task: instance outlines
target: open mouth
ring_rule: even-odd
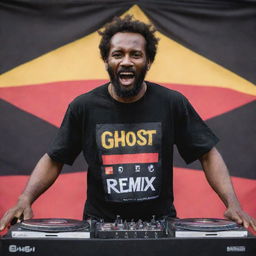
[[[133,85],[133,83],[135,79],[135,73],[130,71],[129,72],[125,71],[126,72],[122,71],[124,72],[120,72],[118,73],[119,77],[119,80],[122,85],[126,86],[130,86],[132,83]]]

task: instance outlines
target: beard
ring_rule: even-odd
[[[122,72],[133,72],[135,71],[131,68],[123,68],[118,71],[116,74],[113,69],[108,64],[108,66],[107,70],[110,78],[110,80],[114,88],[116,94],[121,98],[130,98],[135,96],[139,93],[142,88],[144,79],[146,75],[147,71],[147,65],[144,65],[140,72],[136,73],[135,74],[135,78],[133,84],[134,85],[130,88],[125,88],[120,82],[118,73]]]

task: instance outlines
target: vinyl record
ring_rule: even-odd
[[[22,222],[20,228],[32,231],[49,232],[70,232],[75,231],[84,230],[89,228],[89,223],[85,221],[82,221],[71,219],[51,218],[48,218],[44,219],[33,219],[25,220]]]
[[[176,220],[174,223],[175,228],[178,229],[194,231],[224,231],[233,230],[239,228],[239,225],[238,225],[234,222],[224,219],[204,218],[186,218],[188,219],[184,219]]]

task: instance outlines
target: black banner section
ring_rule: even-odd
[[[256,131],[256,126],[252,127],[243,124],[256,124],[256,116],[255,112],[256,108],[256,101],[255,101],[233,110],[224,114],[208,120],[206,122],[209,127],[213,129],[213,130],[220,139],[220,141],[216,146],[221,153],[227,165],[230,170],[232,176],[247,178],[252,179],[256,179],[256,171],[255,173],[256,159],[250,154],[255,154],[256,150],[256,143],[251,139],[255,137]],[[192,169],[202,169],[198,161],[187,166],[176,151],[174,161],[175,166]]]
[[[96,31],[115,16],[119,16],[133,4],[126,1],[75,1],[71,0],[57,1],[46,0],[44,1],[35,1],[18,0],[14,1],[0,1],[0,23],[1,39],[0,60],[1,58],[0,74],[41,55],[85,36]]]
[[[140,6],[156,27],[160,32],[175,40],[183,45],[228,69],[238,74],[251,82],[256,84],[256,74],[255,70],[256,62],[256,51],[254,50],[256,39],[256,1],[229,1],[231,0],[213,1],[208,0],[200,1],[159,1],[144,1]]]
[[[58,129],[58,128],[26,112],[21,110],[10,104],[0,99],[0,117],[1,117],[0,134],[5,136],[1,136],[0,151],[1,175],[29,175],[34,168],[37,162],[48,150],[49,146],[55,135]],[[67,172],[82,171],[86,170],[87,166],[83,157],[80,155],[75,162],[72,167],[65,165],[63,169],[63,173]]]

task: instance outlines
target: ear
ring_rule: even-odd
[[[107,60],[104,61],[105,68],[106,72],[108,69],[108,64]]]
[[[147,70],[149,70],[151,66],[151,62],[149,60],[147,63]]]

